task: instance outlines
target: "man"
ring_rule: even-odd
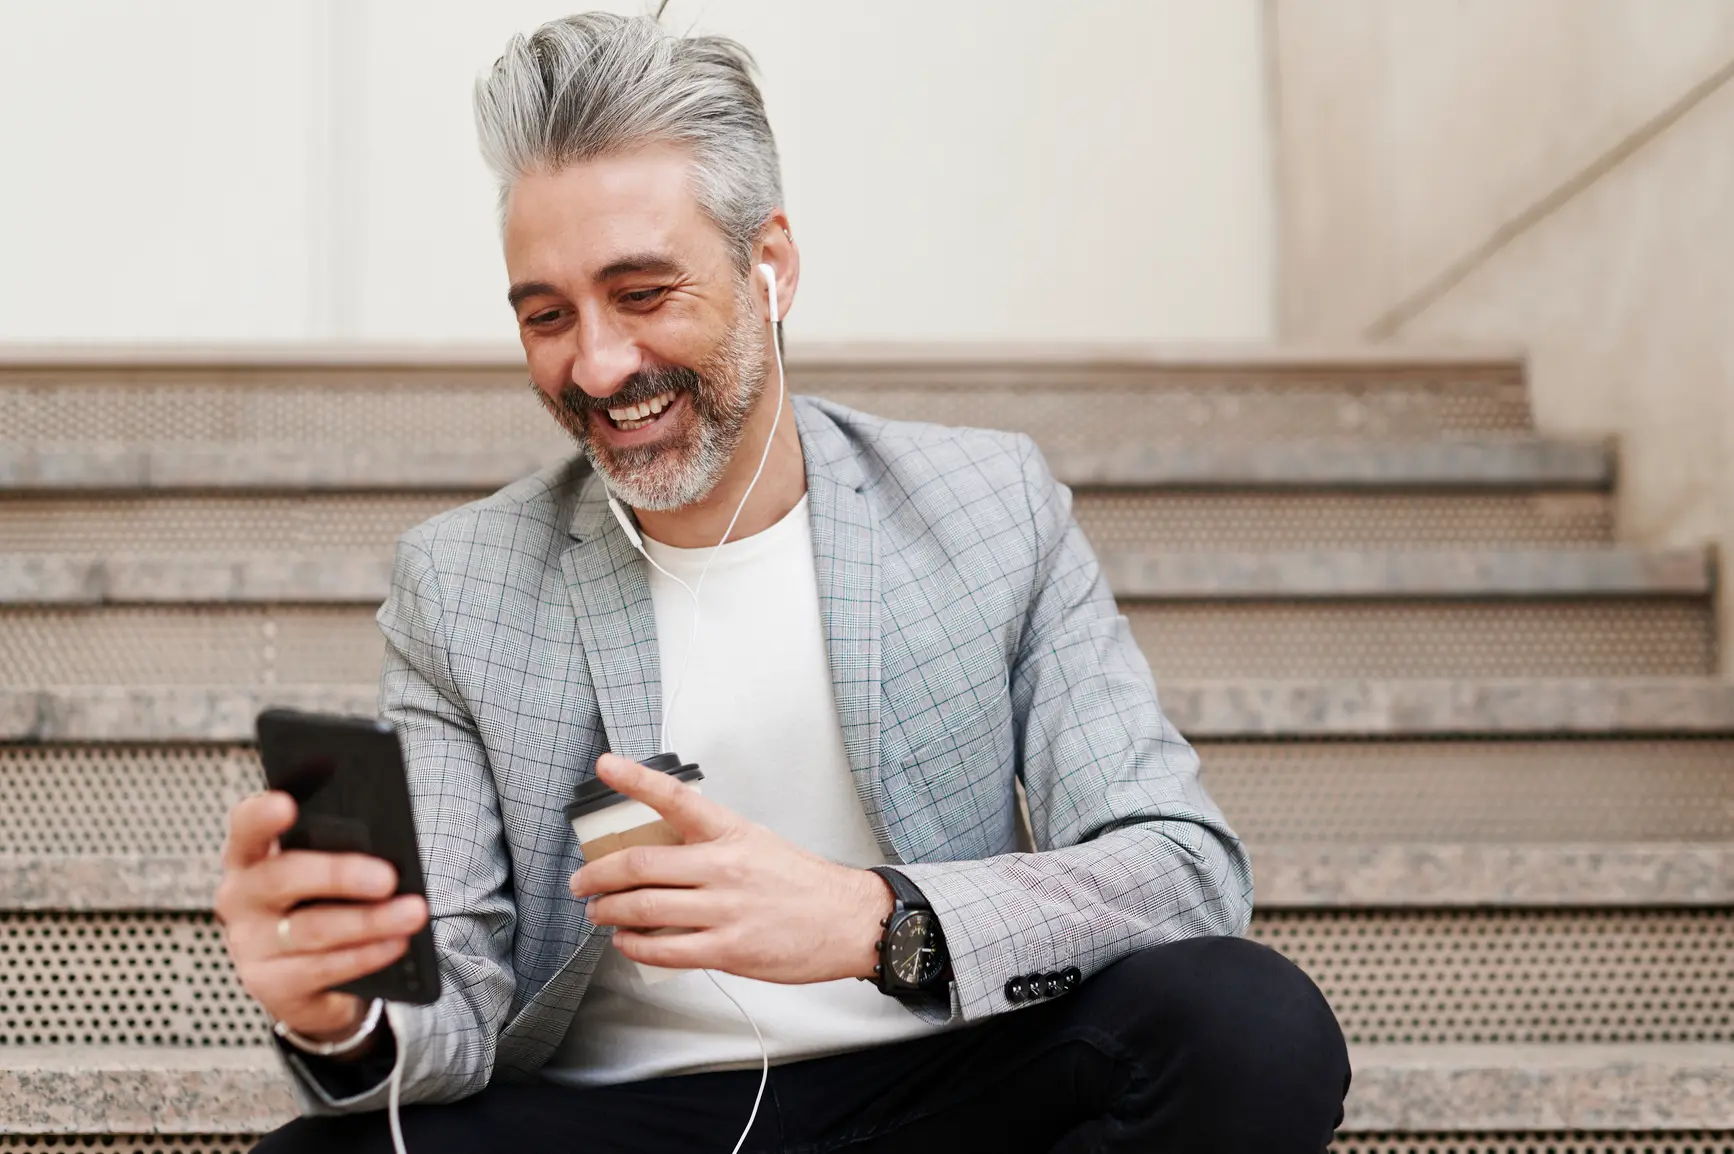
[[[745,1150],[1321,1151],[1338,1120],[1349,1071],[1340,1031],[1316,987],[1280,956],[1243,940],[1252,886],[1243,849],[1197,781],[1195,754],[1161,714],[1149,672],[1056,483],[1027,437],[884,421],[810,398],[784,399],[775,327],[796,297],[801,262],[781,201],[776,151],[745,51],[725,40],[665,35],[653,21],[592,14],[555,22],[514,43],[477,88],[481,146],[501,181],[506,264],[533,387],[584,453],[404,535],[380,621],[388,642],[381,711],[403,735],[429,896],[393,899],[390,869],[366,857],[276,851],[295,808],[281,793],[252,797],[234,810],[218,907],[240,980],[271,1016],[307,1116],[266,1138],[261,1150],[388,1149],[384,1107],[397,1071],[408,1150],[727,1151],[751,1119]],[[562,807],[591,776],[660,812],[683,841],[584,861]],[[330,988],[396,958],[431,911],[444,991],[436,1005],[386,1013]],[[703,793],[635,764],[667,750],[701,765]],[[1016,853],[1016,781],[1025,784],[1036,853]],[[652,984],[639,963],[685,971]],[[772,1068],[762,1102],[759,1033]]]

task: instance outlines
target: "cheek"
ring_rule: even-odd
[[[553,347],[550,342],[526,343],[526,365],[530,379],[539,391],[551,399],[557,399],[572,382],[572,366],[573,358],[569,350]]]

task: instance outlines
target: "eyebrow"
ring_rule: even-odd
[[[598,284],[623,275],[644,274],[668,276],[680,274],[684,269],[677,262],[665,256],[650,253],[632,255],[615,260],[597,272],[593,279]],[[559,290],[548,282],[528,281],[513,284],[508,291],[508,303],[515,309],[526,299],[540,295],[559,295]]]

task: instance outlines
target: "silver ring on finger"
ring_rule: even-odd
[[[282,916],[276,924],[276,935],[279,946],[283,953],[292,953],[293,949],[291,937],[291,925],[289,916]]]

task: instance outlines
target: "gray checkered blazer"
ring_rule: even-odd
[[[1138,948],[1191,936],[1242,933],[1252,904],[1249,866],[1241,845],[1197,780],[1197,756],[1160,711],[1151,675],[1070,512],[1070,498],[1026,436],[886,421],[805,396],[794,402],[807,475],[820,598],[841,725],[863,807],[887,854],[928,896],[946,932],[955,973],[950,1016],[967,1022],[1014,1009],[1002,990],[1011,976],[1077,966],[1086,976]],[[404,1066],[404,1101],[448,1101],[538,1069],[563,1037],[607,942],[567,890],[581,856],[561,809],[604,750],[639,759],[657,753],[662,687],[646,567],[606,509],[602,485],[580,458],[414,528],[399,541],[392,591],[378,618],[387,640],[381,707],[404,741],[445,993],[430,1007],[393,1007]],[[338,1100],[291,1063],[304,1110],[336,1113],[383,1106],[385,1088]],[[1016,853],[1015,777],[1025,782],[1038,854]]]

